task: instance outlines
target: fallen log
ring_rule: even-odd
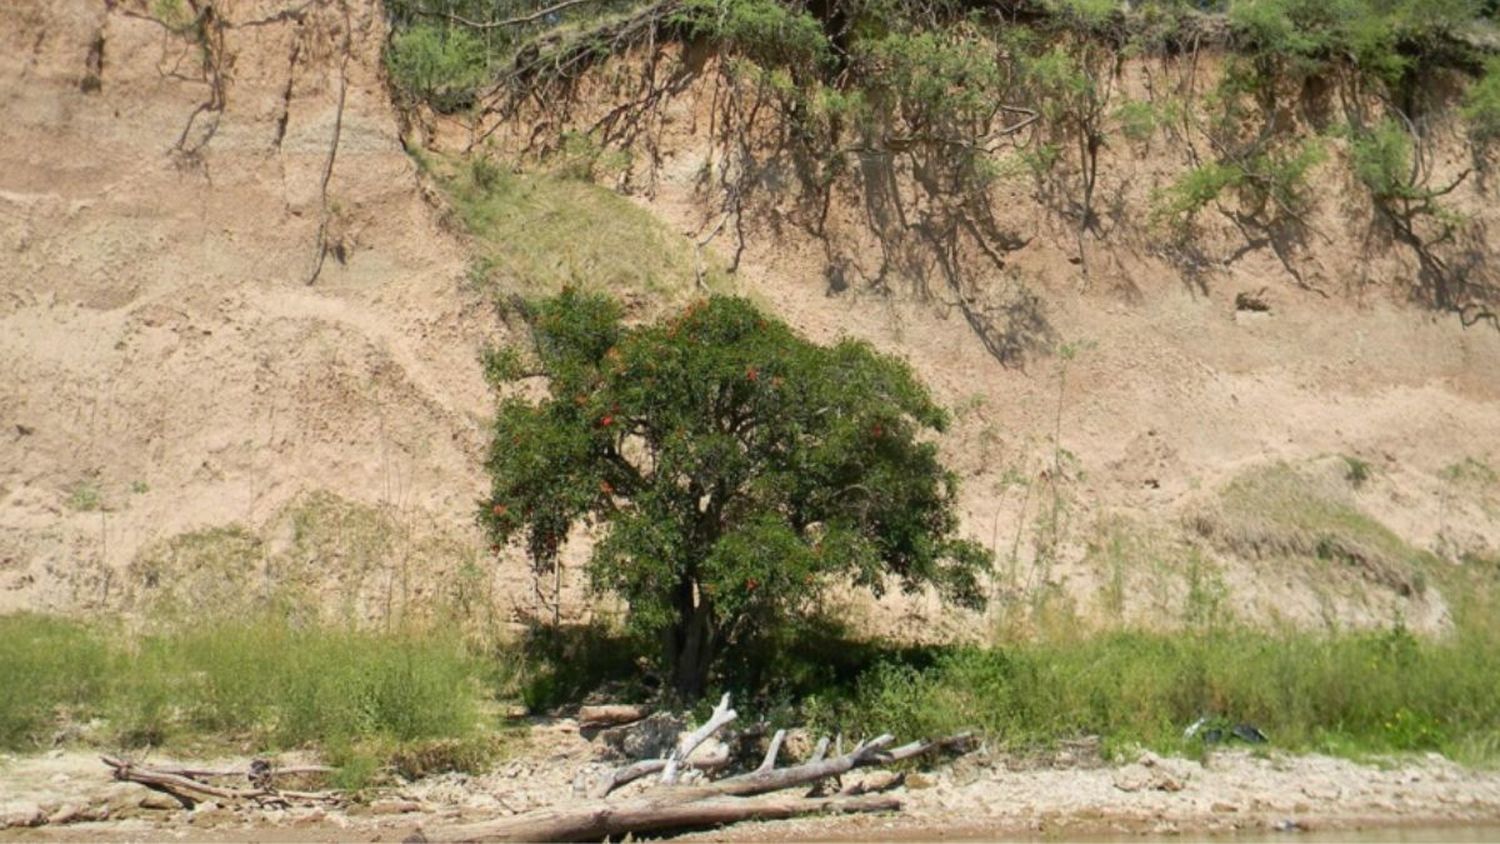
[[[247,800],[262,804],[288,805],[292,802],[336,802],[343,798],[338,792],[329,791],[315,792],[277,789],[264,784],[245,789],[213,785],[171,770],[158,770],[138,765],[130,761],[103,755],[100,759],[113,770],[113,779],[140,784],[171,795],[186,806],[190,806],[208,797],[229,800]]]
[[[667,759],[652,759],[636,762],[618,769],[602,778],[589,792],[590,797],[600,799],[607,796],[616,789],[636,780],[663,771],[667,765]],[[704,772],[715,771],[728,765],[730,760],[727,746],[718,753],[702,758],[688,759],[682,764],[691,769]]]
[[[862,813],[900,810],[901,800],[889,795],[818,798],[795,797],[729,798],[707,798],[696,789],[683,788],[618,803],[592,803],[576,807],[542,810],[503,820],[450,828],[429,839],[436,841],[594,841],[633,834],[717,826],[751,820],[783,819],[821,813]]]
[[[211,778],[248,778],[261,775],[254,767],[245,769],[204,769],[184,767],[151,768],[158,773],[177,775],[199,780]],[[265,773],[271,777],[292,776],[300,776],[316,774],[330,774],[338,770],[330,766],[310,765],[278,768],[270,767]]]
[[[604,705],[581,706],[576,719],[582,727],[602,727],[629,724],[647,717],[653,711],[648,707],[635,705],[612,704]]]

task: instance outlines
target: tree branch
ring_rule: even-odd
[[[696,730],[682,738],[677,747],[666,761],[661,782],[668,785],[676,783],[680,766],[691,754],[695,749],[720,729],[737,718],[737,712],[729,707],[731,695],[726,692],[719,703],[714,709],[709,721]]]
[[[561,12],[567,9],[587,3],[596,2],[596,0],[563,0],[563,1],[529,14],[501,20],[481,22],[472,20],[450,12],[442,12],[425,9],[416,9],[415,13],[426,16],[442,18],[474,29],[483,30],[523,25],[537,21],[549,15]]]

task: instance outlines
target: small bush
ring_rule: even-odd
[[[1343,460],[1346,468],[1345,479],[1356,489],[1361,488],[1373,476],[1373,468],[1369,462],[1356,457],[1344,456]]]
[[[1157,111],[1149,101],[1131,101],[1121,105],[1113,114],[1125,136],[1136,143],[1143,143],[1150,140],[1155,133],[1159,122]]]
[[[1500,138],[1500,59],[1491,59],[1485,66],[1484,74],[1466,93],[1462,114],[1469,123],[1472,136],[1478,141],[1488,143]]]
[[[1307,141],[1297,146],[1254,153],[1238,160],[1209,162],[1189,172],[1155,197],[1153,215],[1156,221],[1184,231],[1200,212],[1232,191],[1243,212],[1253,217],[1274,220],[1294,219],[1308,204],[1308,176],[1311,170],[1326,159],[1326,151],[1318,141]]]
[[[472,102],[474,89],[486,80],[488,73],[488,55],[484,43],[466,29],[437,27],[425,24],[418,24],[394,34],[387,56],[387,63],[392,79],[398,88],[410,95],[428,102],[440,111],[450,112],[467,108]]]
[[[93,481],[81,481],[70,490],[67,503],[70,508],[79,512],[91,512],[99,510],[103,505],[103,498],[98,484]]]
[[[1377,200],[1408,199],[1417,198],[1418,192],[1411,182],[1413,147],[1409,133],[1394,120],[1386,119],[1367,130],[1355,133],[1350,146],[1351,163],[1355,174]]]
[[[816,18],[777,0],[686,0],[671,18],[691,36],[709,38],[765,67],[789,66],[813,69],[828,58],[830,47],[821,25]]]

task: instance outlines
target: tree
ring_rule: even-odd
[[[912,591],[931,585],[951,601],[974,608],[984,603],[978,577],[991,563],[982,545],[956,537],[956,477],[939,462],[936,446],[920,435],[943,428],[947,417],[903,362],[848,339],[826,348],[809,342],[741,298],[710,298],[653,324],[628,328],[613,300],[572,290],[520,309],[535,341],[526,361],[515,351],[491,355],[487,370],[502,392],[487,466],[494,484],[480,514],[495,543],[523,543],[538,574],[554,570],[561,545],[580,522],[596,526],[596,540],[588,566],[592,587],[624,597],[633,630],[661,637],[663,665],[676,691],[691,699],[703,693],[714,657],[808,611],[822,590],[849,582],[879,594],[893,584]],[[543,391],[515,389],[527,379],[542,379]]]

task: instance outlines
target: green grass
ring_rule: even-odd
[[[276,616],[207,619],[134,638],[113,627],[21,613],[0,619],[0,747],[17,751],[45,747],[61,727],[100,718],[105,726],[94,738],[115,747],[178,746],[229,741],[261,752],[304,747],[323,749],[333,758],[355,762],[373,754],[418,766],[443,759],[474,763],[493,742],[487,712],[494,689],[505,679],[498,663],[474,654],[457,638],[439,631],[372,632],[325,626],[300,627]]]
[[[673,233],[648,212],[617,193],[587,180],[549,173],[517,174],[477,156],[465,166],[440,165],[436,168],[458,217],[474,238],[478,258],[470,273],[471,281],[529,295],[555,293],[570,284],[623,296],[649,294],[654,302],[689,295],[695,284],[694,246],[686,237]],[[565,172],[578,172],[580,155],[572,145],[559,164]],[[721,284],[722,274],[711,257],[706,257],[709,284]]]
[[[0,702],[0,748],[19,749],[48,743],[54,731],[75,714],[86,714],[103,698],[116,663],[103,637],[75,623],[44,616],[24,614],[0,616]]]
[[[1100,735],[1108,752],[1145,745],[1164,752],[1199,753],[1203,745],[1183,737],[1183,729],[1203,715],[1254,724],[1267,733],[1274,748],[1358,756],[1434,750],[1468,763],[1494,764],[1500,754],[1500,653],[1494,627],[1475,626],[1444,640],[1421,640],[1401,628],[1350,635],[1236,630],[1197,634],[1120,632],[1071,641],[1034,642],[990,649],[958,649],[945,652],[926,668],[888,659],[864,673],[848,696],[827,695],[819,711],[822,727],[863,735],[889,732],[901,737],[942,735],[977,727],[1003,747],[1027,748],[1085,735]]]
[[[1257,467],[1235,478],[1221,490],[1217,505],[1192,517],[1191,528],[1221,550],[1250,559],[1313,560],[1345,564],[1370,581],[1395,589],[1403,594],[1421,593],[1435,557],[1414,547],[1356,506],[1347,488],[1348,482],[1335,486],[1286,464]]]

